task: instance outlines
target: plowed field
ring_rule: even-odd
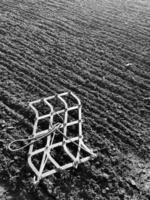
[[[39,200],[43,199],[94,200],[138,200],[150,199],[150,4],[149,0],[24,0],[0,0],[0,7],[0,161],[0,199],[21,199],[26,200],[35,199]],[[83,133],[89,147],[98,149],[98,158],[81,165],[76,169],[70,169],[62,173],[58,173],[41,181],[39,185],[35,186],[31,182],[33,175],[27,164],[27,149],[16,153],[10,152],[7,148],[8,143],[13,140],[30,136],[32,132],[32,113],[27,103],[31,101],[69,90],[73,91],[82,101],[84,118]]]

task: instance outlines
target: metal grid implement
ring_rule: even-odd
[[[35,183],[40,181],[39,180],[55,173],[59,170],[64,170],[71,167],[77,167],[79,163],[82,163],[97,155],[85,145],[83,141],[82,128],[82,114],[81,110],[82,108],[80,100],[74,93],[70,92],[67,92],[41,99],[36,101],[30,102],[30,106],[36,114],[33,129],[33,138],[38,139],[36,138],[41,138],[39,145],[35,142],[31,143],[29,150],[28,159],[28,163],[31,168],[36,175],[34,181]]]

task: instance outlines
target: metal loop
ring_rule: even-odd
[[[59,123],[55,124],[51,129],[52,130],[50,130],[46,133],[38,136],[26,139],[21,139],[15,140],[8,144],[8,149],[13,152],[21,150],[40,140],[48,136],[53,132],[60,128],[61,126],[61,124]],[[20,143],[18,142],[27,142],[29,143],[19,148],[12,148],[12,145],[16,143]]]

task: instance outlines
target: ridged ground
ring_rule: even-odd
[[[138,199],[142,200],[150,198],[150,105],[150,4],[149,0],[71,0],[1,0],[0,5],[0,117],[1,121],[0,128],[0,161],[0,195],[4,198],[6,190],[6,196],[11,199],[60,199],[79,200],[84,199],[99,200],[108,199],[112,200],[131,199]],[[32,130],[32,113],[28,106],[28,102],[57,93],[69,90],[74,91],[80,98],[83,105],[84,122],[83,133],[88,145],[98,150],[98,157],[94,160],[82,165],[77,169],[72,169],[44,180],[36,187],[32,185],[30,169],[26,166],[27,150],[16,153],[9,152],[6,146],[13,139],[23,138],[30,135]]]

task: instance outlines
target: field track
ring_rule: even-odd
[[[2,187],[6,192],[6,196],[12,199],[62,199],[77,200],[84,199],[97,200],[150,199],[150,102],[150,2],[146,0],[83,0],[0,0],[0,127],[1,131],[0,142],[0,156],[1,160],[0,169],[0,196]],[[72,169],[66,173],[56,175],[50,179],[46,179],[36,188],[32,186],[30,169],[25,166],[27,151],[20,152],[16,154],[9,152],[5,146],[11,140],[30,135],[32,130],[32,113],[28,106],[29,102],[46,96],[70,90],[77,94],[83,103],[84,127],[84,135],[89,146],[98,149],[99,157],[80,167],[76,170]]]

